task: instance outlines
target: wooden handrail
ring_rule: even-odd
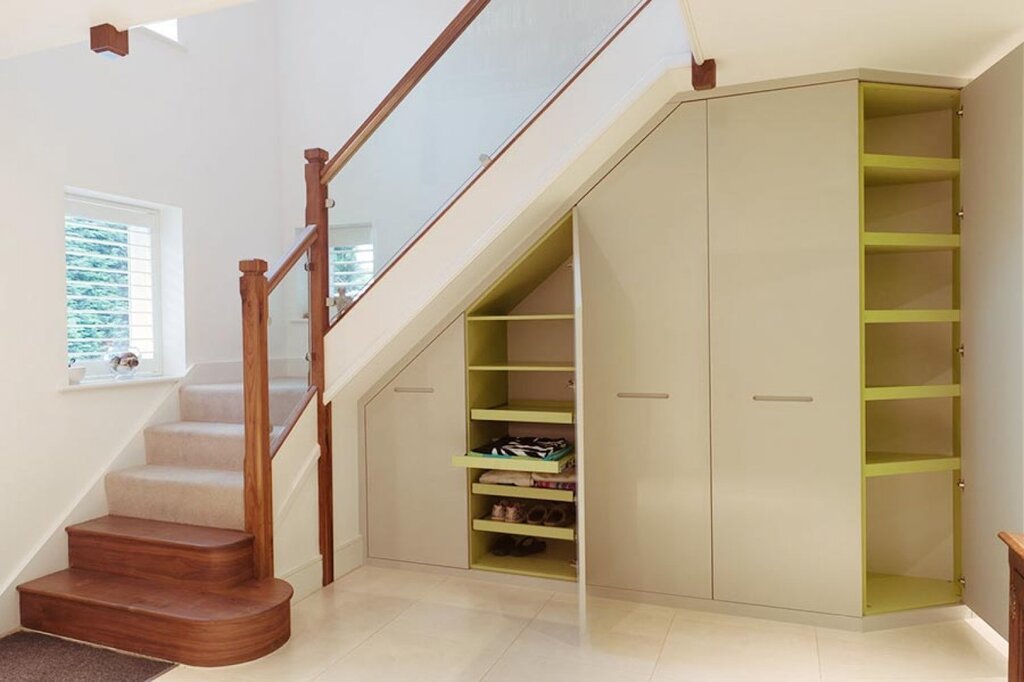
[[[299,420],[302,416],[311,400],[317,395],[318,391],[316,386],[309,386],[305,394],[296,405],[284,422],[282,432],[271,442],[271,458],[275,457],[278,451],[291,433]]]
[[[317,225],[307,225],[291,249],[270,271],[268,277],[268,294],[272,292],[283,280],[295,265],[313,246],[318,236]]]
[[[390,115],[455,42],[464,31],[489,4],[490,0],[470,0],[432,43],[423,54],[391,90],[363,123],[323,168],[321,178],[322,184],[328,184]]]

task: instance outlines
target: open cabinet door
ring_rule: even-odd
[[[962,470],[965,483],[962,504],[964,603],[1004,636],[1008,635],[1008,575],[1006,547],[995,537],[999,531],[1024,532],[1024,309],[1024,189],[1022,173],[1024,141],[1024,49],[1018,48],[966,87],[962,95],[963,117],[961,125],[961,183],[964,214],[961,251],[962,339],[965,347],[962,365]]]
[[[587,622],[587,602],[585,510],[585,440],[583,386],[583,297],[580,250],[580,224],[577,207],[573,207],[572,216],[573,248],[572,265],[573,269],[575,357],[575,407],[577,488],[576,493],[577,545],[577,578],[579,617],[578,622],[581,630],[585,630]]]

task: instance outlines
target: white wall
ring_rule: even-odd
[[[142,31],[133,31],[131,56],[117,61],[102,60],[82,44],[4,61],[0,63],[0,250],[6,256],[0,274],[0,310],[6,327],[0,335],[0,357],[4,358],[4,390],[0,395],[0,429],[5,435],[0,467],[0,593],[8,589],[39,544],[61,526],[70,509],[167,397],[167,385],[62,393],[57,389],[66,383],[64,339],[63,192],[68,185],[182,208],[188,363],[240,358],[240,340],[237,260],[248,257],[276,258],[281,249],[279,177],[276,34],[273,7],[259,2],[181,21],[182,48]],[[0,633],[16,625],[6,609],[0,616]]]

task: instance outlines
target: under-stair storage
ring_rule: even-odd
[[[453,465],[466,469],[469,495],[469,552],[470,568],[564,580],[577,579],[575,442],[575,335],[573,271],[573,223],[570,215],[549,232],[468,309],[465,317],[467,438],[465,451],[450,458]]]
[[[960,317],[959,91],[952,90],[864,82],[861,87],[862,205],[861,209],[864,437],[863,473],[865,478],[865,615],[960,602],[960,466],[959,419],[961,390],[959,376]]]
[[[586,413],[584,466],[586,507],[586,577],[589,585],[710,599],[712,583],[707,274],[706,102],[681,105],[582,200],[578,206],[581,276],[583,292],[583,400]]]

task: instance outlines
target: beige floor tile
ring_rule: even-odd
[[[505,654],[484,678],[486,682],[647,682],[651,676],[644,674],[633,675],[617,669],[609,669],[600,665],[570,658],[559,658],[532,656],[527,658],[517,654]]]
[[[318,636],[335,629],[360,630],[369,630],[371,634],[393,620],[416,602],[412,600],[385,596],[369,593],[347,592],[331,586],[321,591],[315,600],[305,600],[292,608],[292,629],[293,637],[310,633]]]
[[[611,599],[589,597],[587,601],[587,626],[592,631],[656,638],[661,641],[668,632],[674,616],[674,610],[670,608]],[[578,600],[575,595],[556,594],[537,616],[537,620],[575,626],[579,620]]]
[[[961,680],[975,678],[998,677],[1006,673],[1006,658],[994,649],[972,628],[963,621],[952,622],[864,633],[856,633],[819,629],[818,634],[822,679],[829,682],[844,682],[862,679],[889,680]]]
[[[397,598],[417,600],[446,580],[445,576],[436,574],[407,570],[392,569],[370,566],[364,566],[335,581],[334,586],[343,591],[365,593]]]
[[[515,617],[492,612],[445,605],[420,602],[411,607],[385,627],[385,632],[397,632],[418,635],[428,635],[465,643],[472,646],[495,646],[504,651],[516,638],[528,623],[528,619]]]
[[[662,638],[646,637],[595,630],[584,635],[576,626],[537,620],[530,623],[509,649],[505,656],[515,662],[535,658],[552,658],[596,667],[625,676],[651,676],[662,645]]]
[[[677,612],[652,679],[659,682],[679,681],[692,682],[809,682],[820,680],[815,631],[812,627],[680,610]]]
[[[423,596],[424,602],[498,613],[508,616],[520,618],[532,618],[537,615],[552,596],[553,592],[490,582],[450,577]]]
[[[174,669],[157,678],[160,682],[242,682],[240,678],[230,676],[228,669],[220,668],[196,668],[184,666],[179,666]]]
[[[404,632],[382,631],[326,670],[316,682],[427,682],[477,682],[501,656],[503,649],[488,645],[476,646],[443,638]]]

